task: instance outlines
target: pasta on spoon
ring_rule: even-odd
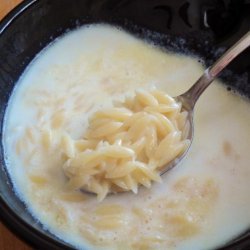
[[[152,181],[161,182],[160,172],[161,168],[173,160],[187,149],[190,143],[187,139],[186,131],[188,131],[187,112],[182,110],[182,104],[162,91],[155,89],[149,91],[141,90],[137,90],[134,96],[125,98],[124,102],[116,102],[112,108],[100,110],[93,114],[89,121],[89,126],[81,141],[76,142],[67,135],[63,137],[64,152],[68,158],[63,167],[64,172],[69,180],[67,185],[73,189],[83,189],[93,193],[97,194],[98,200],[103,200],[109,192],[132,191],[137,194],[138,186],[142,185],[149,188]]]

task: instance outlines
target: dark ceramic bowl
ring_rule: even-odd
[[[221,54],[250,28],[250,2],[238,0],[210,0],[191,1],[179,0],[103,0],[26,0],[11,12],[0,24],[0,137],[2,137],[2,128],[4,113],[10,95],[15,84],[25,68],[34,57],[40,51],[53,40],[67,31],[85,24],[103,22],[118,25],[138,36],[154,41],[162,46],[174,51],[197,54],[209,65]],[[18,235],[36,249],[73,249],[73,247],[63,242],[47,231],[29,214],[24,205],[13,192],[12,185],[5,168],[2,145],[0,145],[0,215],[3,222]],[[228,90],[237,90],[250,98],[250,50],[247,50],[236,59],[222,76],[228,86]],[[245,250],[250,249],[250,235],[248,231],[221,248],[229,250]],[[155,31],[149,38],[147,30]]]

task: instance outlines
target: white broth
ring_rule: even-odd
[[[224,86],[215,81],[201,97],[195,109],[195,137],[189,153],[179,166],[164,175],[162,183],[154,183],[150,189],[140,188],[138,194],[128,193],[107,196],[102,202],[98,202],[96,197],[69,189],[62,167],[66,160],[62,150],[61,135],[66,132],[75,140],[81,140],[88,123],[88,117],[98,109],[110,106],[113,100],[118,100],[140,88],[148,89],[153,85],[171,95],[175,96],[187,90],[203,72],[203,66],[199,63],[197,58],[165,52],[118,29],[107,25],[90,25],[69,33],[59,39],[42,51],[24,72],[10,98],[5,117],[3,141],[7,167],[17,195],[24,201],[28,209],[49,231],[77,248],[130,250],[157,249],[197,250],[214,248],[228,241],[250,227],[250,199],[249,192],[250,170],[250,103],[238,95],[227,91]]]

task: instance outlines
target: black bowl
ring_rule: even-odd
[[[101,0],[97,1],[87,0],[26,0],[5,17],[0,24],[0,137],[2,137],[2,127],[5,109],[10,95],[15,84],[26,67],[35,56],[41,50],[53,40],[67,31],[82,25],[92,23],[108,23],[120,26],[139,37],[146,38],[170,50],[198,55],[203,59],[205,64],[209,65],[232,44],[250,29],[250,1],[210,0],[191,1],[179,0],[157,0],[153,1],[145,0]],[[43,229],[42,225],[32,217],[18,197],[14,194],[12,184],[6,171],[2,144],[0,150],[0,215],[3,222],[18,235],[37,249],[73,249],[73,247],[63,242],[47,231]],[[221,76],[228,86],[228,90],[237,90],[250,98],[250,50],[248,49],[237,58]],[[250,230],[219,249],[236,250],[250,249]],[[150,36],[147,30],[154,31]]]

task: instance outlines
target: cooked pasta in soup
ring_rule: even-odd
[[[63,166],[66,175],[69,179],[68,185],[74,190],[83,188],[93,193],[96,193],[99,201],[103,200],[107,194],[128,191],[138,192],[138,185],[142,185],[149,188],[151,187],[151,181],[161,182],[160,174],[163,167],[171,167],[170,162],[174,160],[186,150],[190,144],[190,140],[187,137],[190,126],[187,118],[188,114],[186,110],[182,108],[182,104],[162,91],[155,89],[149,91],[137,90],[135,95],[131,97],[127,97],[124,101],[118,103],[114,103],[115,107],[111,107],[107,109],[101,109],[90,116],[89,121],[89,125],[81,141],[75,141],[67,135],[64,135],[61,140],[64,147],[64,152],[68,159]],[[80,142],[81,148],[78,147]]]
[[[168,141],[164,136],[170,133],[177,151],[183,149],[187,143],[180,133],[184,125],[185,115],[173,104],[167,112],[165,92],[172,96],[177,96],[189,88],[203,72],[203,67],[196,58],[167,52],[114,27],[99,24],[82,27],[58,39],[38,55],[26,70],[18,82],[9,102],[5,117],[3,141],[7,167],[17,195],[22,199],[33,216],[42,223],[47,230],[78,249],[110,249],[129,250],[160,249],[190,250],[211,249],[223,244],[250,227],[250,199],[249,192],[250,170],[250,156],[249,152],[250,138],[250,103],[238,95],[230,92],[216,80],[197,102],[194,119],[195,129],[195,137],[188,155],[178,166],[162,177],[162,183],[152,182],[160,176],[146,169],[155,165],[155,159],[162,164],[168,159]],[[102,200],[111,186],[133,191],[108,196]],[[175,124],[169,123],[173,117],[163,118],[164,112],[171,113],[174,108],[179,116]],[[99,196],[85,194],[80,190],[86,185]],[[139,105],[130,106],[132,98],[137,98]],[[142,187],[137,191],[138,183],[149,188]],[[177,134],[171,133],[178,128]],[[135,120],[127,118],[133,115]]]

